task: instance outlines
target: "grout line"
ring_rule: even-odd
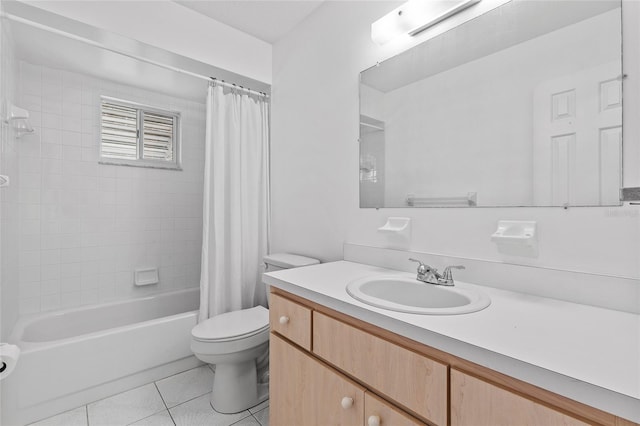
[[[255,415],[252,413],[251,414],[251,415],[254,419],[259,425],[262,425]]]
[[[203,394],[199,395],[184,401],[177,404],[167,409],[175,408],[182,405],[186,403],[194,400],[203,396],[211,393],[211,391],[208,391]]]
[[[172,416],[170,412],[167,404],[161,392],[160,391],[158,386],[156,382],[153,382],[154,385],[158,392],[165,407],[165,410],[169,416],[174,426],[176,425],[175,421]],[[163,411],[159,411],[158,413],[155,413],[147,417],[150,417],[159,413]],[[142,419],[141,419],[137,421],[144,420]]]
[[[154,413],[137,420],[133,421],[132,423],[128,423],[127,426],[133,425],[136,423],[141,421],[159,414],[166,411],[167,413],[168,411],[168,409],[162,409],[164,410],[160,410]],[[170,416],[170,413],[169,414]]]
[[[252,414],[258,423],[262,426],[269,426],[267,425],[263,425],[260,421],[260,420],[254,415],[263,411],[269,408],[269,406],[266,407],[256,412],[255,414],[253,413]],[[268,417],[267,418],[268,420]]]
[[[238,424],[241,422],[245,421],[247,418],[252,417],[255,421],[256,422],[260,425],[261,425],[257,418],[250,413],[249,416],[246,416],[231,424],[230,426],[233,426]]]
[[[159,381],[167,379],[187,372],[193,370],[197,369],[203,366],[205,364],[194,367],[177,373],[161,378],[157,380],[156,381]],[[155,383],[155,380],[154,382]]]
[[[254,406],[249,408],[248,410],[253,414],[254,414],[254,412],[250,410],[252,410],[261,405],[266,403],[266,406],[258,410],[255,410],[256,413],[262,411],[267,408],[268,408],[270,404],[269,403],[270,399],[268,397],[267,399],[258,404],[257,404]]]
[[[167,412],[169,411],[165,409],[164,409],[142,418],[134,421],[132,423],[128,423],[127,426],[135,425],[137,423],[141,421],[149,418],[162,413],[166,411]]]
[[[156,382],[153,382],[154,385],[158,393],[159,394],[164,405],[166,410],[168,411],[168,406],[161,392],[160,391],[158,386]]]
[[[174,425],[175,426],[177,426],[177,424],[172,415],[170,411],[168,409],[167,411],[171,420]]]

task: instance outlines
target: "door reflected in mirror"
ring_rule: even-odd
[[[619,205],[622,170],[622,115],[621,6],[619,1],[515,1],[503,5],[361,73],[360,100],[360,207],[586,206]]]

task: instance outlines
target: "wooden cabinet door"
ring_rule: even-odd
[[[451,368],[451,426],[510,426],[514,425],[523,426],[588,426],[584,422],[541,404],[479,379]]]
[[[314,426],[339,425],[352,426],[364,424],[364,389],[345,378],[330,368],[296,348],[275,334],[271,334],[270,341],[270,424],[276,426]]]
[[[364,417],[366,426],[425,426],[425,423],[419,421],[378,397],[369,392],[365,392],[365,413]]]
[[[447,384],[448,366],[369,333],[351,326],[319,312],[313,311],[313,353],[365,384],[371,389],[406,408],[430,423],[441,426],[447,426],[447,403],[448,389]]]
[[[309,351],[311,350],[311,309],[275,294],[271,293],[269,310],[270,318],[270,327],[271,331],[276,332]]]

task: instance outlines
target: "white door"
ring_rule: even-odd
[[[534,205],[570,206],[619,204],[619,191],[621,186],[622,120],[622,85],[619,62],[614,62],[542,83],[534,90],[533,105],[534,124],[533,155],[533,183]]]

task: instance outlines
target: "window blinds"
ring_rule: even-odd
[[[114,159],[163,162],[176,163],[176,131],[178,116],[168,112],[166,114],[142,107],[131,105],[111,99],[103,99],[101,113],[101,156]]]
[[[174,123],[174,117],[170,117],[153,113],[143,113],[143,158],[169,161],[173,161],[173,145]]]
[[[102,103],[101,131],[102,143],[101,154],[105,157],[127,159],[138,159],[138,144],[137,140],[138,132],[137,126],[138,120],[136,108],[105,102]]]

